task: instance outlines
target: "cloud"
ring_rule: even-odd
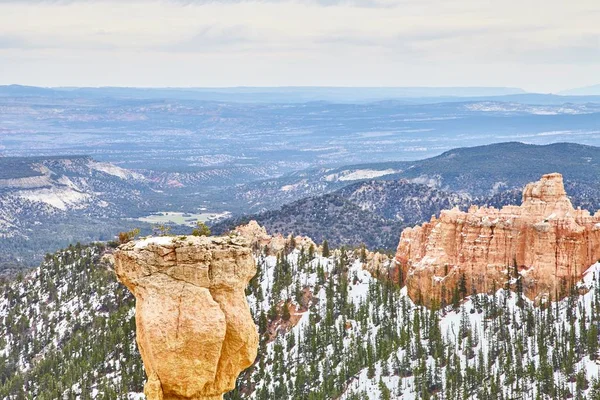
[[[183,6],[205,5],[216,4],[222,4],[261,3],[291,3],[297,0],[130,0],[129,3],[155,3],[159,2],[175,4]],[[327,7],[345,5],[370,8],[372,7],[379,8],[385,8],[404,3],[402,0],[305,0],[305,2]],[[97,3],[107,2],[100,0],[0,0],[0,4],[44,4],[65,5],[74,4]]]
[[[256,37],[254,32],[248,26],[242,25],[220,25],[214,24],[201,27],[195,34],[187,38],[155,46],[150,45],[150,48],[163,51],[176,52],[192,52],[196,53],[203,52],[211,52],[217,50],[223,51],[226,47],[229,51],[233,47],[239,47],[254,44],[260,44],[260,38]]]
[[[520,54],[520,59],[525,62],[552,64],[566,64],[574,62],[581,64],[600,64],[600,34],[596,35],[587,35],[577,36],[565,43],[561,43],[533,46]]]
[[[147,71],[149,63],[161,68],[148,73],[149,79],[155,74],[185,80],[185,73],[190,73],[189,81],[197,77],[191,72],[179,72],[186,62],[224,82],[235,77],[237,84],[245,84],[243,77],[252,76],[252,82],[350,84],[359,81],[377,85],[404,84],[399,77],[430,75],[424,82],[443,77],[448,84],[463,85],[493,75],[492,83],[506,75],[510,87],[522,84],[509,82],[509,77],[543,69],[545,74],[530,73],[529,81],[554,83],[556,75],[564,79],[581,79],[571,86],[592,84],[582,79],[600,60],[600,27],[597,22],[600,11],[598,0],[581,0],[568,4],[562,0],[547,0],[542,10],[537,2],[506,0],[499,2],[483,2],[479,0],[134,0],[0,0],[0,57],[5,61],[1,72],[20,76],[30,69],[35,76],[40,66],[30,59],[37,57],[66,71],[79,62],[82,79],[98,72],[86,60],[100,60],[124,70],[127,62]]]
[[[22,48],[29,47],[29,45],[25,39],[16,35],[0,35],[0,49],[17,49]]]

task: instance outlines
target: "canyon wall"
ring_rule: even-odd
[[[508,206],[498,209],[472,206],[466,213],[456,209],[442,211],[439,218],[432,217],[431,221],[402,232],[396,255],[396,278],[407,286],[408,294],[413,300],[427,305],[448,303],[455,297],[457,289],[461,297],[475,293],[486,293],[510,285],[514,289],[522,290],[524,295],[537,302],[566,295],[572,283],[580,278],[586,269],[600,259],[600,212],[592,215],[586,210],[574,209],[564,190],[562,175],[556,173],[544,175],[539,182],[529,184],[525,187],[521,206]]]
[[[258,336],[244,292],[249,281],[257,271],[248,240],[242,237],[151,237],[122,245],[115,254],[115,269],[118,277],[136,297],[136,338],[148,379],[144,392],[149,400],[222,400],[222,394],[233,389],[239,373],[253,363],[257,354]]]

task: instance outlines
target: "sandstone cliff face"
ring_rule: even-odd
[[[520,279],[524,294],[532,300],[541,301],[550,296],[554,298],[568,294],[569,286],[573,280],[578,280],[587,268],[600,259],[600,211],[592,216],[587,210],[574,210],[564,191],[562,175],[556,173],[543,176],[540,181],[528,184],[524,190],[522,206],[507,206],[501,209],[471,207],[466,213],[456,209],[442,211],[439,219],[432,217],[431,221],[420,226],[406,229],[402,233],[396,255],[397,279],[406,284],[411,299],[430,305],[435,301],[449,302],[454,290],[464,277],[462,296],[490,291],[504,287],[508,283],[514,285]]]
[[[243,238],[213,237],[190,237],[183,239],[175,237],[154,237],[124,244],[115,254],[115,268],[119,280],[127,286],[136,297],[136,316],[137,342],[148,378],[144,391],[149,400],[222,399],[222,394],[234,388],[238,374],[253,363],[257,353],[258,336],[244,293],[245,287],[257,271],[248,241]]]

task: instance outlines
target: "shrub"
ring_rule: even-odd
[[[196,228],[192,231],[192,235],[195,236],[209,236],[211,235],[211,231],[208,226],[204,223],[198,220],[197,224],[197,228]]]
[[[120,244],[124,244],[132,240],[138,235],[139,235],[140,231],[138,228],[136,228],[132,230],[127,232],[120,232],[118,235],[118,239]]]

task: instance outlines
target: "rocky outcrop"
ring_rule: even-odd
[[[402,233],[396,255],[397,279],[406,285],[411,299],[430,305],[436,302],[447,303],[458,293],[462,297],[474,292],[483,293],[509,285],[522,291],[529,298],[538,302],[550,297],[554,298],[566,295],[572,283],[580,278],[587,268],[600,259],[600,211],[593,216],[587,211],[573,208],[565,192],[561,174],[545,174],[540,181],[529,184],[525,187],[521,206],[507,206],[500,209],[471,207],[466,213],[456,209],[442,211],[439,218],[432,217],[431,221],[420,226],[406,229]]]
[[[122,245],[115,254],[115,267],[118,278],[136,296],[136,314],[137,342],[148,378],[145,391],[148,400],[222,400],[222,394],[233,389],[239,373],[253,363],[257,353],[258,335],[244,293],[245,287],[257,271],[248,241],[240,237],[151,237]]]
[[[266,248],[266,253],[270,255],[275,255],[286,248],[292,245],[295,248],[302,248],[309,249],[311,245],[316,251],[317,247],[316,244],[310,238],[303,236],[294,236],[292,241],[292,235],[284,236],[280,234],[272,235],[268,234],[265,228],[252,219],[248,224],[238,226],[233,230],[233,234],[239,235],[249,240],[254,249],[264,251]]]

